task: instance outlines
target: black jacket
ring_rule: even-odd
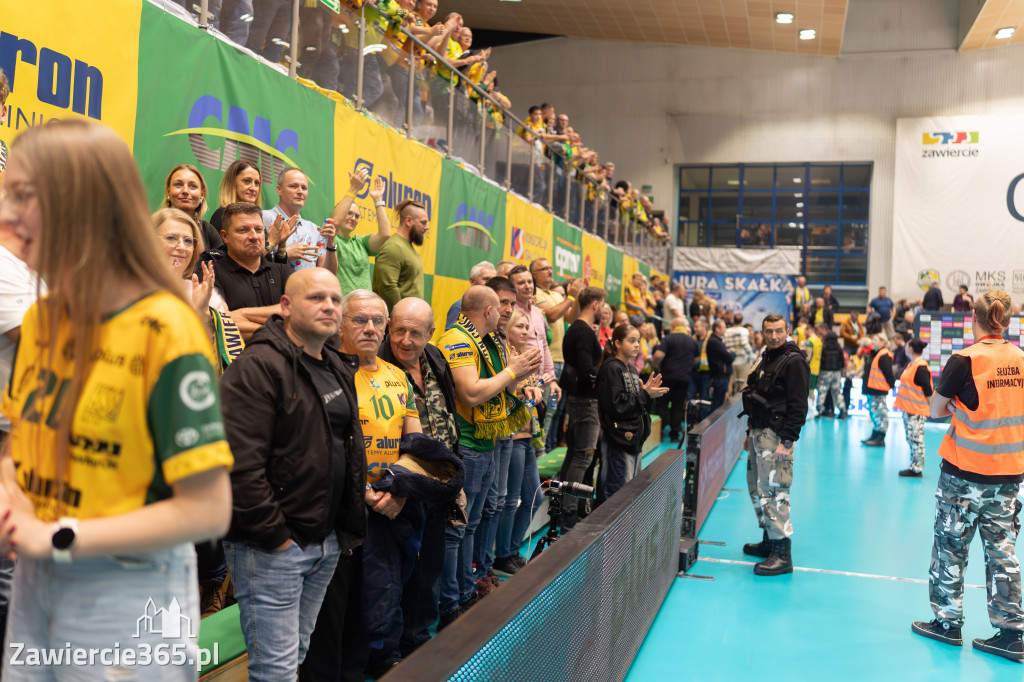
[[[930,287],[925,294],[922,301],[922,306],[925,311],[941,311],[944,306],[943,298],[941,289],[936,287]]]
[[[778,434],[781,440],[797,440],[806,418],[809,387],[809,368],[805,355],[793,341],[787,341],[777,349],[766,349],[760,360],[750,372],[744,392],[744,413],[749,415],[749,427],[754,428],[770,428]]]
[[[652,402],[648,393],[642,389],[635,368],[626,365],[620,360],[613,357],[603,363],[600,367],[597,377],[599,417],[603,435],[630,454],[638,454],[651,431],[650,407]],[[635,388],[639,388],[638,392],[631,391],[626,382],[625,373],[632,374],[636,383]]]
[[[732,363],[735,358],[735,353],[731,351],[724,345],[724,341],[718,336],[712,333],[707,345],[707,354],[709,369],[709,374],[711,378],[719,378],[723,376],[730,376],[732,372]]]
[[[450,367],[442,352],[432,344],[428,343],[424,350],[427,361],[438,380],[446,405],[452,414],[456,414],[456,396],[454,380]],[[402,369],[401,363],[395,357],[391,347],[389,332],[385,336],[378,353],[378,357]],[[456,418],[456,435],[455,446],[457,454],[460,427]],[[423,419],[423,414],[421,410],[421,422]]]
[[[332,437],[326,409],[301,358],[303,351],[286,336],[281,317],[275,315],[253,335],[244,352],[226,369],[220,384],[227,439],[236,460],[231,475],[233,498],[233,518],[227,540],[250,542],[270,551],[291,538],[303,544],[323,536],[323,530],[331,525],[328,516],[333,475]],[[349,401],[352,422],[346,445],[346,469],[342,497],[333,526],[343,550],[360,546],[366,534],[366,508],[364,500],[366,463],[354,381],[359,359],[324,346],[323,353]]]
[[[822,352],[820,364],[820,371],[839,371],[843,369],[846,363],[844,353],[839,343],[837,335],[832,331],[828,331],[822,341]]]

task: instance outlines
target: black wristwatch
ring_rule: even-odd
[[[72,551],[77,540],[78,528],[78,523],[77,519],[69,517],[65,517],[58,520],[53,526],[53,532],[51,538],[51,555],[54,562],[61,563],[70,563],[72,560]]]
[[[792,450],[794,447],[794,441],[790,440],[781,440],[780,442],[782,446],[788,449]]]

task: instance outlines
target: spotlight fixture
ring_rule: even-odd
[[[778,12],[775,16],[776,23],[783,24],[789,24],[793,23],[794,19],[794,15],[792,13],[784,12]]]
[[[802,29],[799,33],[799,38],[802,40],[810,40],[815,39],[816,35],[816,31],[813,29]]]
[[[1015,27],[1005,27],[997,30],[995,37],[997,39],[1006,39],[1011,37],[1015,32]]]

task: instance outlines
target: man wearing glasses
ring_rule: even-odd
[[[785,318],[776,313],[764,317],[762,329],[766,350],[747,378],[747,385],[743,392],[744,414],[748,414],[748,430],[744,447],[749,453],[747,471],[748,488],[763,535],[761,542],[744,544],[744,554],[765,558],[754,566],[754,574],[770,576],[792,573],[790,505],[790,488],[793,478],[794,444],[806,419],[809,384],[809,368],[804,354],[793,341],[787,340],[789,330]]]

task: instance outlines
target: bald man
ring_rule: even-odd
[[[460,431],[459,448],[465,467],[464,489],[467,500],[468,525],[446,529],[446,554],[440,592],[440,628],[452,622],[477,599],[477,578],[473,570],[474,544],[483,509],[483,504],[495,470],[494,457],[496,439],[513,435],[522,425],[521,418],[526,409],[518,400],[517,396],[535,400],[542,400],[542,392],[532,387],[520,388],[521,380],[539,368],[541,360],[539,351],[532,349],[520,355],[510,355],[507,348],[495,340],[493,333],[497,328],[500,316],[498,293],[486,286],[473,285],[467,290],[462,299],[462,312],[455,325],[441,336],[438,346],[451,368],[455,388],[456,418]]]
[[[293,679],[309,648],[310,635],[332,574],[349,570],[351,562],[338,564],[343,551],[348,557],[361,545],[366,533],[366,504],[378,501],[365,489],[366,466],[355,386],[358,361],[327,346],[326,341],[338,332],[342,314],[340,287],[334,273],[319,267],[297,271],[289,277],[280,301],[281,315],[274,315],[254,333],[245,350],[228,368],[221,381],[225,428],[236,463],[231,475],[234,510],[231,528],[223,545],[232,576],[249,657],[248,670],[250,681]]]
[[[391,314],[389,331],[380,347],[379,357],[404,369],[414,393],[423,432],[457,453],[459,442],[459,427],[455,417],[457,408],[454,382],[451,369],[442,351],[428,343],[435,331],[433,312],[429,304],[422,299],[411,297],[399,300]],[[402,659],[430,638],[429,628],[437,621],[440,579],[445,559],[445,530],[450,504],[426,505],[422,541],[417,562],[405,586],[402,597],[403,630],[399,646]]]

